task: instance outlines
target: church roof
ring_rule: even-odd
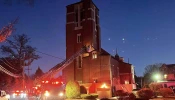
[[[109,53],[102,48],[101,49],[101,55],[111,55]]]
[[[175,64],[166,64],[167,67],[175,67]]]

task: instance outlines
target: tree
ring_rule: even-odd
[[[155,81],[153,77],[154,75],[158,73],[161,74],[160,68],[162,65],[162,63],[159,63],[155,64],[149,65],[145,67],[144,76],[144,83],[147,84],[151,83],[151,82]]]
[[[33,46],[28,45],[28,43],[30,39],[31,38],[26,37],[28,36],[24,34],[20,35],[15,35],[13,36],[13,40],[7,40],[7,44],[9,45],[2,45],[0,49],[1,49],[2,53],[8,55],[6,56],[13,58],[11,59],[15,59],[19,64],[19,67],[23,67],[31,65],[31,63],[35,60],[39,59],[40,58],[39,55],[36,54],[35,51],[36,53],[36,48],[32,47]]]
[[[40,77],[44,74],[42,70],[41,70],[39,66],[34,75],[34,78]]]
[[[8,39],[6,40],[7,44],[8,45],[2,45],[0,49],[1,49],[1,52],[9,58],[10,58],[11,61],[13,61],[12,67],[18,71],[18,74],[23,74],[23,79],[24,77],[24,67],[27,66],[31,65],[31,63],[35,60],[39,59],[41,57],[34,52],[36,52],[36,48],[32,47],[33,46],[28,45],[28,43],[30,39],[30,38],[27,37],[27,35],[23,34],[19,35],[14,35],[12,39],[14,40],[8,40]],[[14,70],[13,72],[15,72]]]
[[[2,71],[1,73],[0,71],[0,81],[1,85],[0,83],[0,88],[7,91],[11,91],[9,90],[15,87],[22,82],[18,81],[21,79],[13,77],[12,77],[8,75]],[[12,74],[18,74],[20,71],[15,67],[18,66],[14,60],[10,58],[0,58],[0,65],[4,67],[7,71],[12,72],[14,73]],[[11,85],[12,84],[14,85]]]

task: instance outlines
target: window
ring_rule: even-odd
[[[75,26],[78,27],[78,8],[75,8]]]
[[[82,56],[78,56],[76,59],[76,66],[78,69],[82,68]]]
[[[127,80],[125,80],[125,84],[129,84],[129,81]]]
[[[80,20],[81,22],[84,18],[84,10],[81,5],[80,10]]]
[[[82,4],[78,4],[74,6],[75,18],[75,29],[81,29],[82,27],[82,23],[81,22],[84,18],[84,13],[83,15],[84,10],[83,9],[83,5]]]
[[[92,52],[92,59],[97,59],[97,52]]]
[[[164,78],[167,79],[167,74],[166,75],[165,73]],[[175,76],[174,75],[174,77],[175,77]]]
[[[77,34],[77,43],[81,43],[81,34]]]
[[[164,84],[164,88],[167,88],[168,87],[167,84]]]
[[[93,18],[95,22],[95,26],[94,24],[95,28],[95,32],[96,30],[96,8],[97,7],[93,6],[94,11],[94,15]]]
[[[84,16],[84,11],[81,7],[80,16],[80,21],[81,21],[80,25],[81,27],[83,22]]]

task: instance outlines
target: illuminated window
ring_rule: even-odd
[[[77,43],[81,43],[81,34],[77,34]]]
[[[97,57],[97,52],[92,52],[92,59],[96,59]]]
[[[164,76],[165,80],[167,78],[167,74],[165,74]]]
[[[127,80],[125,80],[125,84],[129,84],[129,81]]]

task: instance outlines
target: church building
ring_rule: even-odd
[[[68,59],[81,50],[83,46],[88,46],[91,50],[91,52],[84,52],[81,54],[70,64],[62,71],[63,75],[67,82],[70,80],[74,80],[78,81],[80,85],[88,85],[89,87],[93,84],[96,84],[96,89],[88,91],[91,92],[96,92],[97,88],[101,88],[99,87],[104,83],[108,84],[111,90],[113,89],[118,90],[122,89],[121,84],[127,88],[123,91],[132,91],[133,88],[135,88],[134,75],[134,69],[133,65],[128,63],[124,62],[124,58],[119,57],[117,53],[116,56],[113,56],[106,51],[102,48],[101,47],[101,36],[99,19],[100,19],[98,7],[94,4],[92,0],[82,0],[78,2],[67,6],[66,19],[66,59]]]

